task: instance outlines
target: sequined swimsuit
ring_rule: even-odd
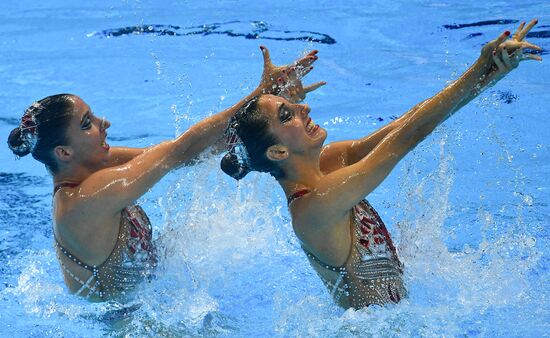
[[[360,308],[375,304],[380,305],[399,302],[407,294],[402,278],[403,266],[399,259],[391,238],[383,222],[375,210],[367,201],[363,200],[352,209],[350,222],[352,242],[348,256],[344,264],[338,267],[329,265],[323,262],[307,250],[303,248],[311,264],[315,269],[337,303],[345,308]],[[310,192],[304,189],[296,192],[288,198],[288,204]]]
[[[78,283],[81,287],[75,294],[98,301],[109,299],[115,296],[124,295],[135,288],[137,284],[146,279],[150,279],[157,262],[156,250],[152,242],[152,229],[149,219],[141,207],[137,205],[131,205],[122,210],[118,236],[116,243],[111,253],[103,263],[94,266],[87,264],[61,245],[60,241],[55,237],[55,246],[61,266],[65,273]],[[63,261],[61,254],[74,263],[75,269],[82,268],[92,273],[86,281],[78,277]],[[63,184],[55,187],[54,194],[61,188],[67,186],[75,188],[76,184]]]

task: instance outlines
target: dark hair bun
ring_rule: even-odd
[[[10,149],[16,156],[22,157],[28,155],[31,151],[31,145],[22,133],[21,129],[19,127],[12,130],[8,138],[7,142]]]
[[[236,154],[230,151],[223,157],[220,163],[220,166],[223,172],[237,180],[244,178],[249,172],[248,168],[247,168],[240,163]]]

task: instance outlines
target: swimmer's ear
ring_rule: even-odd
[[[70,147],[60,146],[56,146],[54,149],[54,153],[57,158],[61,161],[64,162],[68,162],[72,157],[72,150]]]
[[[281,161],[287,159],[289,156],[288,148],[282,145],[278,144],[276,145],[271,146],[266,150],[266,154],[267,158],[273,161]]]

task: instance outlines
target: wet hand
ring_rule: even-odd
[[[508,72],[517,67],[521,61],[528,60],[533,60],[542,61],[541,57],[537,55],[528,53],[523,53],[525,49],[535,50],[539,51],[543,48],[523,40],[527,34],[536,24],[538,20],[532,20],[526,27],[524,22],[521,23],[516,32],[511,39],[507,39],[503,42],[499,44],[497,48],[492,53],[494,62],[500,72]]]
[[[260,84],[260,89],[263,94],[271,94],[283,96],[288,100],[292,102],[297,102],[301,101],[305,98],[306,94],[322,86],[327,83],[322,81],[308,86],[304,87],[302,83],[301,78],[309,73],[313,68],[312,64],[318,59],[316,50],[313,51],[298,59],[292,64],[281,66],[276,66],[272,64],[268,50],[265,46],[260,46],[264,59],[264,68]]]
[[[522,60],[533,60],[542,61],[541,57],[537,55],[523,52],[527,49],[540,51],[542,48],[536,45],[530,43],[524,40],[529,31],[537,24],[537,19],[530,21],[528,25],[522,22],[510,40],[510,31],[503,32],[497,39],[491,41],[482,48],[480,60],[485,66],[485,70],[481,80],[482,87],[493,83],[499,80],[512,70],[516,68]]]

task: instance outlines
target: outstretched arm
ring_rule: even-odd
[[[306,94],[315,90],[325,84],[325,82],[320,82],[304,87],[300,79],[308,74],[313,68],[312,64],[318,59],[317,54],[317,50],[312,51],[289,65],[277,66],[272,63],[269,51],[265,46],[260,46],[264,61],[263,72],[259,86],[248,95],[227,109],[217,114],[223,116],[227,122],[245,102],[256,96],[264,94],[273,94],[283,96],[292,102],[298,102],[304,99]],[[193,154],[184,164],[188,165],[194,163],[197,159],[199,154],[207,148],[211,146],[214,153],[225,151],[225,143],[221,139],[227,123],[223,124],[210,125],[208,135],[204,134],[188,151]],[[130,160],[151,148],[135,148],[117,147],[111,149],[111,162],[106,166],[110,167],[124,164]]]
[[[462,77],[469,75],[472,81],[458,91],[454,91],[457,96],[453,99],[456,103],[448,108],[448,117],[453,114],[476,97],[484,90],[493,85],[518,65],[519,61],[527,59],[542,60],[539,56],[531,54],[522,54],[524,48],[539,50],[541,48],[522,40],[538,21],[533,19],[529,24],[522,23],[513,36],[511,40],[504,41],[510,33],[504,34],[498,39],[492,41],[483,47],[480,58],[475,63]],[[323,172],[328,173],[355,163],[372,151],[385,136],[395,129],[402,126],[420,107],[425,107],[426,102],[434,98],[423,101],[416,105],[400,117],[369,135],[361,139],[335,142],[327,145],[323,148],[320,165]],[[450,86],[438,94],[443,94]]]
[[[332,142],[323,147],[320,158],[320,168],[323,173],[327,174],[331,172],[353,164],[357,162],[368,154],[385,137],[392,131],[402,125],[425,101],[415,105],[415,106],[398,118],[365,137],[357,140],[349,140]]]
[[[289,77],[285,74],[293,67],[310,67],[317,58],[314,51],[299,59],[292,65],[280,67],[274,66],[271,62],[268,50],[261,46],[264,58],[264,70],[260,85],[251,93],[231,107],[219,113],[204,119],[191,127],[177,138],[142,150],[119,149],[119,158],[124,161],[124,152],[126,152],[127,158],[135,156],[121,165],[104,169],[94,173],[81,183],[77,192],[77,198],[72,200],[80,207],[90,210],[101,210],[106,213],[110,211],[115,214],[140,197],[168,172],[177,167],[193,161],[198,155],[222,136],[229,120],[244,102],[253,97],[265,93],[270,93],[278,88],[278,84]]]
[[[480,84],[480,77],[486,86],[500,79],[516,66],[521,61],[527,59],[540,59],[522,54],[523,48],[538,49],[539,47],[514,39],[506,41],[510,32],[505,32],[501,36],[484,47],[480,57],[462,76],[436,95],[420,104],[401,125],[388,133],[374,148],[371,152],[354,164],[335,171],[323,177],[317,184],[308,198],[312,207],[309,213],[311,217],[318,218],[318,224],[328,224],[336,218],[342,217],[367,194],[379,185],[402,158],[454,112],[478,94],[484,89]]]

